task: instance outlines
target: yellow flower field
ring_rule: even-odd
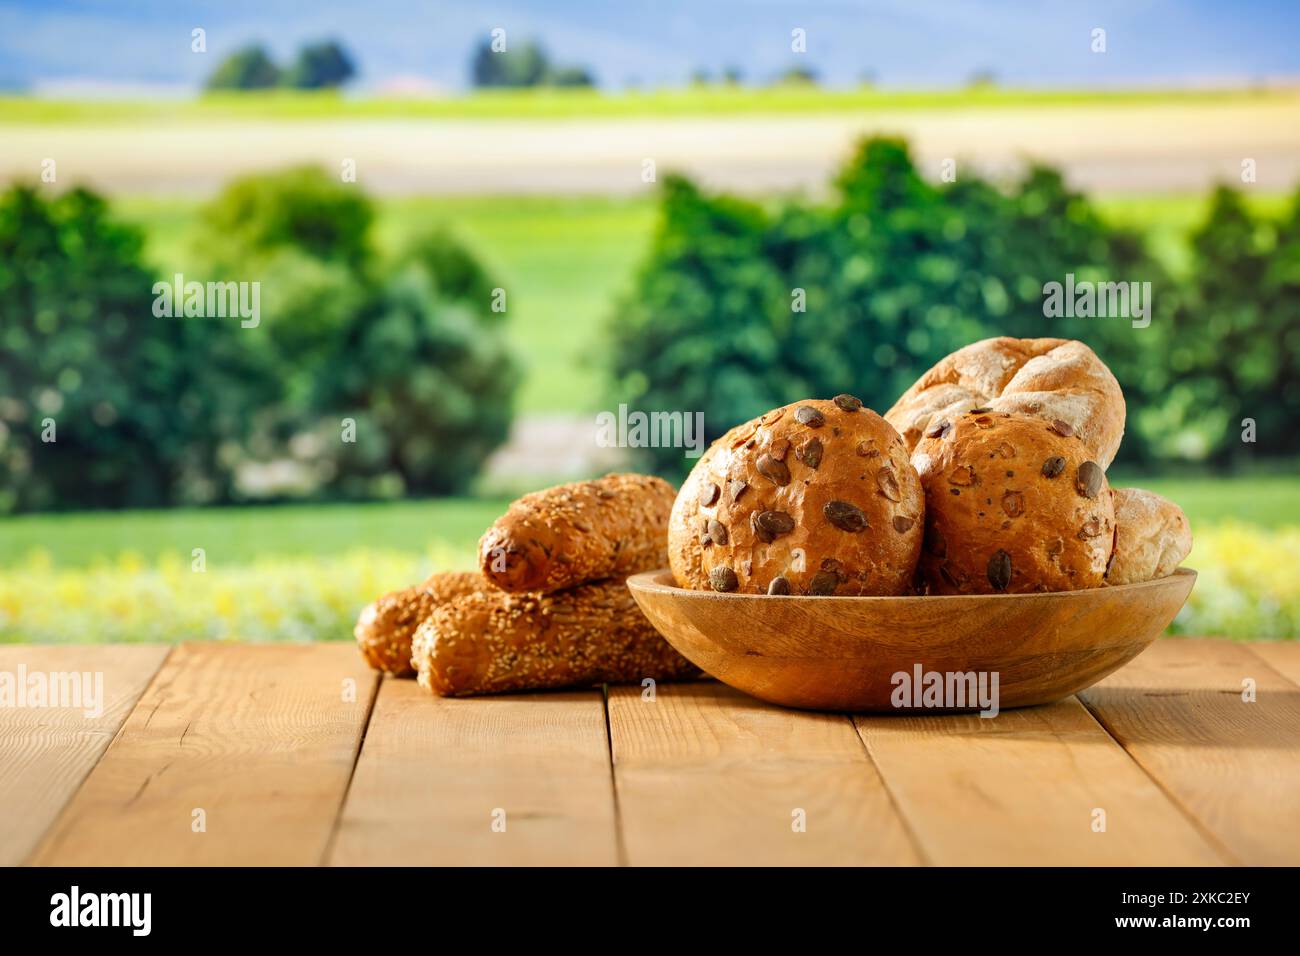
[[[58,568],[40,551],[0,576],[0,641],[75,642],[169,642],[192,640],[311,641],[349,638],[358,609],[382,592],[416,582],[454,562],[449,554],[418,555],[405,552],[357,549],[333,558],[269,558],[219,570],[193,571],[189,562],[165,558],[149,564],[133,553],[85,568]]]
[[[1238,638],[1296,638],[1300,633],[1300,527],[1292,526],[1268,529],[1233,521],[1197,529],[1194,546],[1186,564],[1199,572],[1199,578],[1188,603],[1175,622],[1174,632],[1209,636],[1228,636]]]
[[[384,591],[417,582],[435,570],[467,566],[465,553],[445,547],[426,554],[395,550],[354,549],[335,556],[273,557],[201,572],[175,556],[150,561],[130,552],[83,568],[61,568],[40,550],[0,574],[0,640],[50,642],[170,642],[188,640],[308,641],[348,639],[358,609]],[[1272,530],[1232,522],[1199,528],[1195,547],[1187,563],[1201,574],[1190,600],[1171,628],[1176,633],[1253,638],[1295,638],[1300,632],[1300,526]]]

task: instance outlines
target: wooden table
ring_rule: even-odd
[[[80,709],[0,708],[0,864],[906,864],[1298,864],[1300,849],[1300,643],[1254,644],[1164,638],[1124,669],[1075,699],[983,719],[977,716],[863,717],[795,712],[764,704],[711,682],[659,686],[651,701],[640,687],[462,700],[434,699],[411,681],[376,678],[350,645],[0,646],[0,672],[103,672],[104,713],[88,718]],[[1256,700],[1243,701],[1243,681],[1253,682]]]

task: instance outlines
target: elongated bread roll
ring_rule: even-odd
[[[456,598],[484,590],[488,586],[477,572],[442,572],[433,575],[420,585],[386,594],[362,610],[354,630],[354,635],[363,656],[371,667],[395,676],[413,676],[416,672],[411,663],[411,643],[416,629],[436,608]]]
[[[549,594],[515,594],[489,590],[459,598],[437,609],[417,630],[412,647],[421,685],[442,696],[457,696],[641,681],[646,678],[669,680],[698,676],[698,670],[664,641],[640,611],[622,579],[614,579]]]
[[[1114,555],[1105,579],[1109,585],[1118,585],[1151,580],[1171,575],[1192,549],[1192,537],[1188,520],[1176,504],[1152,492],[1135,488],[1113,489],[1117,531]]]
[[[521,497],[486,533],[480,541],[480,567],[485,578],[500,589],[513,592],[551,592],[589,582],[667,566],[667,527],[675,495],[673,487],[658,477],[635,474],[611,474],[597,480],[562,485]]]

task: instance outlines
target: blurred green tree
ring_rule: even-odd
[[[253,44],[239,49],[227,56],[211,74],[206,85],[208,90],[249,90],[274,88],[281,83],[281,71],[261,44]]]
[[[153,278],[141,261],[142,235],[112,219],[103,200],[79,188],[47,200],[36,188],[13,186],[0,199],[0,511],[85,507],[149,506],[170,501],[177,480],[185,469],[203,465],[205,413],[203,366],[210,364],[211,354],[192,350],[186,320],[154,316]],[[210,481],[221,482],[221,473],[213,464]]]
[[[256,383],[257,407],[248,413],[249,431],[240,441],[248,461],[293,461],[316,477],[323,494],[349,497],[463,491],[473,479],[486,456],[506,437],[519,375],[503,343],[501,313],[492,311],[494,281],[473,254],[445,230],[436,228],[415,236],[388,261],[375,256],[369,237],[375,210],[357,186],[340,182],[319,169],[307,167],[243,178],[230,184],[202,213],[197,248],[217,278],[261,283],[263,320],[257,328],[239,329],[248,377]]]
[[[428,281],[434,284],[431,294],[438,298],[465,304],[480,314],[489,322],[505,316],[503,312],[492,312],[491,307],[494,292],[499,286],[473,254],[444,227],[435,227],[410,238],[398,254],[394,265],[396,272],[411,266],[419,270]]]
[[[300,89],[315,90],[341,87],[355,76],[356,70],[352,59],[338,41],[327,40],[302,46],[294,63],[286,70],[282,80],[285,85]]]
[[[355,419],[358,441],[338,446],[339,492],[351,497],[380,495],[387,489],[416,494],[452,494],[467,491],[486,457],[506,438],[513,413],[512,399],[521,377],[499,334],[491,334],[482,304],[443,295],[444,283],[417,257],[410,257],[387,276],[368,305],[338,337],[318,379],[318,407]]]
[[[526,87],[542,85],[550,69],[549,59],[543,49],[534,41],[530,40],[517,47],[495,52],[490,41],[485,40],[475,50],[470,65],[471,79],[474,86],[483,88],[506,87]]]
[[[572,65],[554,65],[539,42],[530,39],[517,46],[510,46],[499,52],[493,50],[492,41],[486,39],[476,47],[470,61],[470,78],[473,85],[480,88],[519,88],[543,86],[574,87],[590,87],[595,85],[595,77],[586,67]]]
[[[1206,220],[1193,234],[1190,286],[1177,311],[1168,344],[1167,365],[1173,371],[1166,388],[1147,414],[1157,451],[1162,457],[1229,462],[1255,457],[1296,455],[1300,450],[1300,437],[1293,426],[1300,416],[1300,194],[1294,197],[1289,212],[1276,222],[1252,212],[1238,192],[1223,185],[1214,191]],[[1243,419],[1255,420],[1255,443],[1242,442]]]
[[[550,72],[547,78],[549,84],[557,87],[584,88],[594,87],[596,83],[594,76],[586,67],[570,65],[557,67]]]
[[[927,368],[960,345],[993,335],[1078,338],[1088,342],[1111,364],[1139,407],[1167,383],[1144,372],[1160,358],[1176,299],[1162,270],[1147,256],[1137,236],[1107,226],[1082,196],[1068,190],[1056,172],[1034,167],[1007,192],[969,174],[943,185],[922,178],[902,141],[878,137],[865,142],[840,173],[828,204],[794,202],[769,210],[724,196],[707,196],[679,177],[663,184],[661,224],[633,288],[611,319],[608,368],[615,400],[646,410],[703,411],[709,437],[769,408],[805,397],[851,392],[882,412]],[[1123,318],[1046,319],[1042,287],[1070,273],[1100,280],[1150,281],[1161,312],[1146,329]],[[677,449],[647,449],[647,462],[670,475],[690,466]]]
[[[199,249],[212,265],[223,268],[284,248],[292,248],[316,259],[338,263],[354,271],[362,268],[370,258],[369,233],[374,216],[373,206],[357,185],[344,183],[317,167],[305,166],[242,177],[231,182],[200,213]]]
[[[797,317],[791,315],[790,284],[768,249],[771,222],[760,206],[728,197],[707,197],[681,176],[670,176],[662,183],[661,218],[647,262],[641,268],[632,291],[618,304],[612,324],[613,336],[606,353],[617,399],[642,409],[703,411],[711,439],[736,423],[778,404],[780,396],[805,394],[815,385],[787,353]],[[650,452],[657,466],[668,472],[681,468],[681,450],[657,449]]]

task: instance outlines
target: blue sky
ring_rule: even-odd
[[[868,72],[885,86],[930,87],[962,84],[974,71],[991,68],[1004,84],[1034,86],[1214,85],[1300,76],[1300,1],[1140,0],[1005,2],[990,0],[848,2],[844,0],[660,0],[534,0],[530,2],[420,2],[416,0],[201,0],[122,0],[0,0],[0,83],[49,89],[64,85],[196,87],[223,54],[249,41],[262,41],[279,57],[288,57],[301,42],[327,36],[341,38],[360,64],[362,88],[382,88],[404,78],[454,90],[464,86],[469,51],[492,27],[504,27],[511,42],[538,36],[557,60],[588,65],[607,86],[680,84],[694,69],[738,66],[749,80],[763,80],[792,64],[811,66],[830,85],[849,85]],[[790,30],[796,26],[807,30],[808,52],[800,57],[790,53]],[[1107,54],[1091,54],[1088,37],[1095,26],[1107,29]],[[190,52],[190,30],[196,26],[207,30],[208,54]]]

